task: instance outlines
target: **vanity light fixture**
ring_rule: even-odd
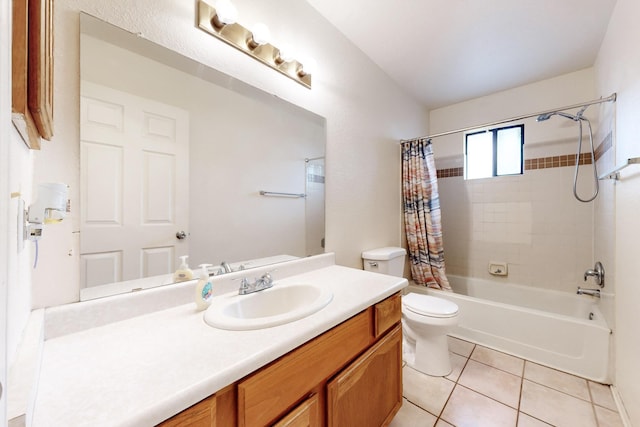
[[[234,5],[228,0],[219,0],[217,3],[217,13],[212,19],[212,24],[218,29],[222,29],[226,25],[234,24],[237,20],[238,12]]]
[[[268,27],[263,24],[255,24],[251,31],[236,22],[237,18],[237,10],[229,0],[217,0],[214,6],[204,0],[198,0],[198,27],[204,31],[212,35],[306,87],[311,89],[311,77],[316,61],[308,60],[306,66],[294,59],[288,49],[279,49],[270,43],[271,36]]]

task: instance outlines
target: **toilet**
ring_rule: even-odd
[[[452,369],[448,347],[447,334],[458,324],[458,305],[448,300],[428,295],[410,292],[402,297],[403,358],[407,365],[430,376],[445,376],[451,373]],[[401,277],[404,269],[405,249],[396,247],[385,247],[362,252],[364,270]]]

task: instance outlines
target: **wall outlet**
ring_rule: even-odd
[[[489,273],[493,275],[500,276],[507,276],[508,274],[507,263],[505,262],[490,262],[489,267]]]

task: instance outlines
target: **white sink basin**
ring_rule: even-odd
[[[321,287],[308,284],[301,284],[281,285],[275,284],[272,288],[246,295],[239,295],[235,292],[214,297],[212,304],[206,311],[204,317],[205,322],[211,326],[222,329],[235,330],[246,330],[266,328],[291,322],[308,316],[318,311],[330,303],[333,297],[332,292]]]

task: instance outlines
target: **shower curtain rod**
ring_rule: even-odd
[[[511,122],[539,116],[545,114],[561,111],[570,110],[578,108],[606,102],[615,102],[617,97],[617,93],[614,93],[606,98],[601,98],[583,103],[563,107],[549,110],[542,111],[537,113],[518,116],[498,121],[487,123],[481,125],[471,126],[463,128],[411,139],[405,139],[399,140],[401,144],[417,139],[430,139],[468,131],[489,127]]]

